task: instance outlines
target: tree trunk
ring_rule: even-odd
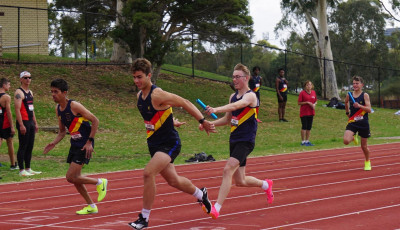
[[[323,65],[324,69],[322,69],[321,76],[323,76],[321,80],[322,84],[322,89],[323,95],[327,100],[333,97],[337,97],[339,99],[336,76],[334,66],[333,58],[330,41],[327,18],[327,0],[319,0],[317,8],[317,14],[319,30],[318,44],[320,52],[320,58],[324,58],[328,60],[323,61]]]
[[[128,52],[127,51],[127,45],[123,43],[123,41],[122,40],[118,41],[119,42],[114,41],[112,55],[110,59],[111,62],[124,63],[132,63],[132,58],[130,53]],[[117,10],[116,21],[116,25],[119,25],[120,23],[120,19],[119,15],[121,15],[121,13],[123,6],[123,1],[121,0],[117,0]]]

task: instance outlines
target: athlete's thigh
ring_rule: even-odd
[[[170,164],[171,158],[170,156],[165,153],[161,152],[156,152],[147,165],[146,165],[144,170],[147,172],[153,172],[151,173],[157,174],[161,172],[163,170]]]

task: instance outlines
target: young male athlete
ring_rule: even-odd
[[[13,170],[18,169],[18,165],[17,165],[14,153],[13,141],[13,137],[15,133],[15,130],[12,122],[11,105],[11,97],[7,93],[10,87],[10,81],[3,77],[0,81],[0,138],[5,139],[7,143],[8,151],[10,162],[10,169]]]
[[[247,67],[241,64],[237,64],[234,69],[232,80],[237,91],[230,96],[229,104],[214,108],[207,106],[206,112],[209,114],[225,112],[225,116],[212,122],[215,126],[231,125],[230,146],[230,156],[223,170],[223,177],[218,196],[217,202],[213,205],[209,215],[214,219],[218,218],[221,208],[231,188],[233,178],[237,187],[259,187],[266,192],[268,203],[272,203],[274,199],[272,189],[273,181],[268,179],[263,181],[251,176],[246,176],[245,171],[247,158],[254,148],[257,129],[256,112],[256,108],[258,104],[257,98],[254,92],[249,88],[248,83],[250,77],[250,73]]]
[[[190,180],[177,174],[173,162],[180,152],[181,148],[181,142],[178,133],[174,128],[174,122],[171,107],[181,107],[194,117],[208,133],[215,132],[215,127],[203,117],[202,113],[189,101],[177,95],[164,91],[151,83],[152,68],[151,64],[147,59],[139,58],[134,61],[132,65],[132,71],[134,83],[140,91],[137,95],[138,101],[138,108],[143,118],[147,132],[147,141],[151,159],[145,167],[144,174],[143,208],[137,220],[128,225],[135,229],[140,229],[148,227],[150,212],[155,198],[156,192],[155,176],[159,174],[172,186],[197,198],[198,202],[204,206],[209,213],[211,209],[211,202],[209,201],[206,188],[200,189],[194,186]]]
[[[28,71],[24,71],[20,73],[20,77],[21,87],[15,91],[14,100],[14,104],[16,119],[16,127],[18,131],[19,146],[17,154],[18,165],[20,170],[19,175],[22,176],[31,176],[36,174],[40,174],[41,172],[32,170],[31,167],[32,150],[34,145],[35,135],[38,130],[38,127],[35,115],[33,101],[33,92],[29,88],[32,81],[32,76]]]
[[[259,66],[255,66],[252,70],[253,72],[249,81],[249,86],[256,95],[258,100],[258,105],[256,110],[257,114],[257,118],[256,116],[257,122],[261,122],[258,117],[259,112],[260,98],[260,91],[259,93],[262,83],[262,78],[260,75],[260,68]]]
[[[81,171],[84,164],[88,164],[94,152],[94,138],[98,128],[99,120],[88,110],[80,103],[67,98],[68,89],[68,85],[66,81],[62,79],[56,79],[51,82],[51,91],[53,99],[57,104],[55,109],[58,120],[59,130],[58,134],[54,140],[44,148],[43,154],[46,154],[56,146],[65,136],[67,131],[66,127],[71,135],[70,141],[71,145],[67,161],[70,165],[66,175],[67,181],[73,184],[84,199],[87,202],[88,206],[76,212],[77,214],[81,215],[98,213],[98,209],[88,193],[85,184],[92,184],[97,186],[98,198],[98,202],[102,201],[106,195],[108,179],[100,178],[96,179],[87,177],[81,175]]]
[[[284,69],[280,68],[278,71],[279,76],[276,79],[275,83],[278,101],[278,107],[279,121],[282,122],[287,122],[289,121],[285,119],[285,110],[287,99],[287,94],[288,82],[286,78],[284,76],[285,72]]]
[[[361,139],[361,148],[364,154],[365,158],[364,166],[364,170],[368,171],[372,169],[370,159],[370,154],[367,143],[368,138],[371,136],[368,118],[368,115],[371,111],[371,107],[369,95],[362,90],[364,85],[362,77],[358,76],[354,76],[352,80],[353,80],[353,88],[352,97],[354,98],[355,102],[349,97],[349,94],[346,95],[345,102],[346,115],[349,117],[343,139],[344,144],[347,145],[352,141],[358,144],[357,132]]]

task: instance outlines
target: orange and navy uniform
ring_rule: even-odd
[[[59,105],[58,104],[57,109],[58,117],[61,122],[68,130],[71,136],[70,143],[71,141],[71,146],[79,147],[83,147],[86,143],[89,137],[91,130],[91,126],[89,120],[83,117],[79,114],[78,115],[74,115],[71,109],[71,102],[74,100],[69,100],[66,107],[62,112]],[[94,143],[91,144],[94,145]]]
[[[257,93],[258,92],[259,92],[261,84],[261,77],[259,76],[253,76],[254,86],[253,84],[251,88],[252,90],[252,91]]]
[[[180,143],[179,133],[175,130],[173,122],[173,115],[172,108],[170,107],[164,110],[157,110],[153,107],[151,99],[151,95],[153,91],[158,86],[152,85],[150,92],[146,99],[142,99],[142,92],[140,93],[137,106],[144,120],[145,125],[147,133],[147,140],[148,146],[157,146],[162,145],[168,143]]]
[[[255,143],[256,131],[257,133],[256,107],[245,106],[247,107],[232,111],[231,127],[230,142],[231,143],[242,141],[245,141]],[[242,99],[244,97],[237,98],[238,92],[236,92],[231,99],[230,103],[233,103]],[[251,89],[245,93],[254,93]]]
[[[33,102],[33,96],[30,90],[27,94],[22,88],[18,88],[23,92],[24,96],[24,98],[22,101],[22,105],[20,109],[21,116],[23,121],[32,121],[33,119],[33,113],[34,109]]]
[[[287,84],[284,82],[286,81],[281,78],[278,79],[280,79],[278,88],[281,94],[283,93],[287,93]]]
[[[10,122],[7,114],[6,107],[4,107],[0,105],[0,123],[1,127],[0,128],[3,129],[10,128],[11,126],[10,127]],[[0,93],[0,98],[4,95],[7,93]]]
[[[356,108],[352,105],[354,105],[354,103],[351,99],[350,102],[350,115],[348,120],[348,124],[352,123],[353,124],[357,126],[366,127],[364,126],[369,126],[368,123],[368,113],[363,110],[360,108]],[[359,97],[355,98],[353,97],[355,101],[361,105],[365,105],[364,94],[364,92],[362,92]]]

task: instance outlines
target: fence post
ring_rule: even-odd
[[[18,40],[17,43],[18,41],[17,47],[18,45],[17,50],[17,62],[21,61],[20,60],[20,7],[18,7],[18,24],[17,28],[18,26],[17,31],[18,29],[17,34],[18,38],[16,39]]]
[[[284,59],[285,57],[285,62],[284,69],[286,79],[287,77],[287,50],[286,49],[284,50],[285,54]]]
[[[194,35],[192,30],[192,40],[191,47],[192,63],[192,75],[193,79],[195,75],[194,72],[195,67],[194,64],[195,66],[194,57]]]
[[[2,26],[0,26],[0,57],[4,56],[3,55],[2,50]]]
[[[88,64],[88,32],[87,17],[87,6],[86,4],[85,11],[85,18],[84,16],[85,20],[85,45],[86,55],[85,66],[89,65]]]
[[[380,66],[378,69],[378,104],[380,108],[381,106],[381,96],[380,87],[381,83],[380,76],[381,71],[380,70]]]
[[[243,45],[244,44],[240,43],[240,59],[241,61],[239,62],[243,64]]]
[[[327,58],[323,57],[323,73],[324,77],[323,75],[324,85],[324,99],[327,99],[326,94],[326,87],[327,89],[326,82],[326,59]]]

